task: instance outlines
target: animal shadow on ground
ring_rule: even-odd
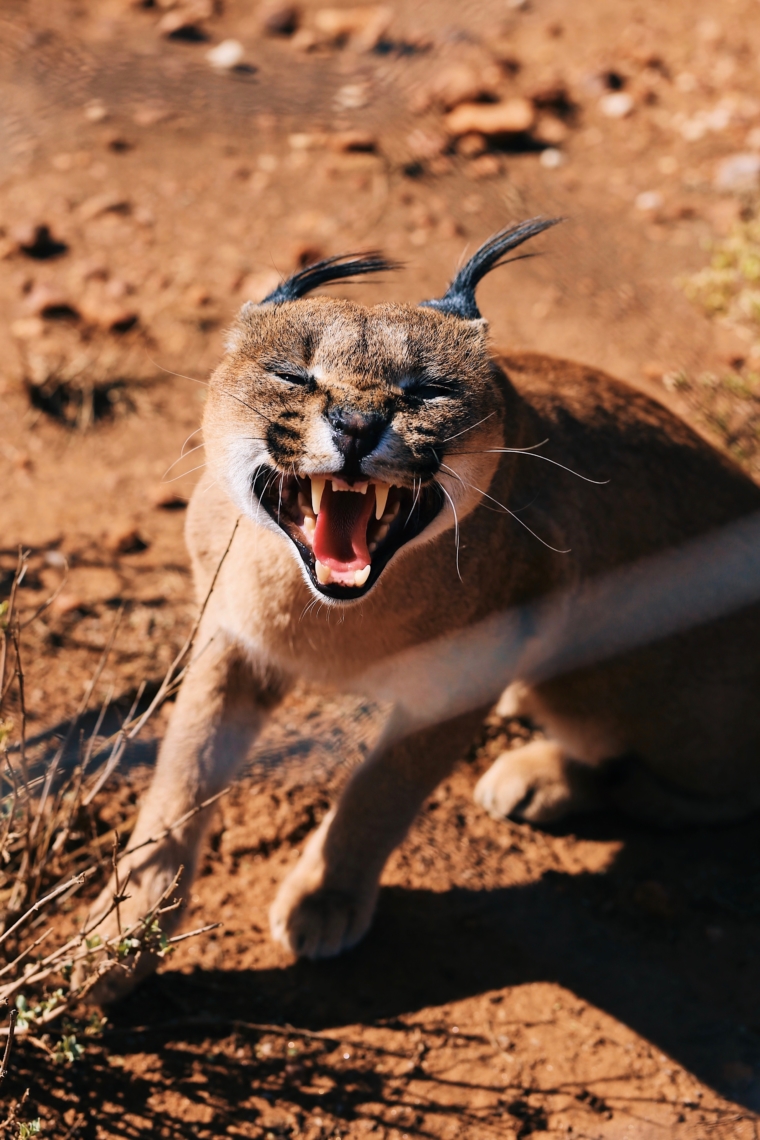
[[[446,892],[389,887],[382,890],[376,922],[363,944],[340,958],[319,962],[298,961],[281,969],[167,971],[147,981],[130,1000],[112,1010],[112,1027],[125,1045],[134,1029],[176,1025],[178,1010],[211,1023],[222,1009],[235,1019],[294,1025],[311,1031],[382,1020],[501,988],[541,981],[556,982],[632,1028],[710,1085],[751,1109],[760,1109],[760,875],[757,871],[757,820],[720,828],[701,828],[669,834],[651,832],[613,816],[573,821],[573,835],[589,838],[623,840],[617,857],[604,873],[568,875],[551,871],[531,885],[490,890],[452,889]],[[726,1081],[727,1061],[756,1076],[739,1084]]]

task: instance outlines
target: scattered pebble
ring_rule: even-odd
[[[233,39],[226,39],[207,52],[206,59],[217,70],[231,70],[237,67],[242,63],[245,53],[245,49],[240,41]]]
[[[101,100],[97,99],[91,101],[85,106],[84,115],[88,122],[95,123],[99,123],[107,119],[108,115],[107,108]]]
[[[14,229],[10,235],[12,243],[17,251],[36,260],[48,260],[65,254],[68,250],[66,243],[54,236],[49,226],[44,223],[26,223]]]
[[[152,506],[157,509],[166,510],[185,510],[188,504],[188,499],[183,495],[169,485],[163,484],[159,484],[154,490],[150,496],[150,501]]]
[[[566,124],[557,116],[549,114],[543,114],[539,118],[532,133],[535,140],[548,146],[555,147],[565,142],[569,134],[569,130]]]
[[[645,212],[652,212],[660,209],[663,205],[663,195],[658,191],[645,191],[638,194],[635,200],[635,205],[638,210]]]
[[[757,189],[760,184],[760,154],[746,152],[732,155],[724,159],[719,163],[714,180],[714,185],[717,190],[733,192],[739,192]]]
[[[354,49],[360,51],[371,51],[376,47],[389,29],[393,16],[393,10],[385,5],[347,8],[322,8],[315,13],[314,22],[316,29],[329,41],[336,44],[348,43]]]
[[[447,112],[463,103],[470,103],[494,95],[500,78],[499,70],[495,65],[491,68],[477,68],[465,63],[457,63],[439,72],[427,90],[428,101],[439,103]]]
[[[64,292],[52,285],[40,283],[34,286],[25,299],[24,306],[27,312],[31,315],[48,319],[59,319],[63,318],[78,319],[79,313]]]
[[[271,35],[291,36],[298,30],[301,18],[300,10],[295,4],[281,3],[276,1],[264,6],[259,12],[261,25],[265,32]]]
[[[488,143],[486,137],[482,133],[476,132],[470,132],[459,137],[456,144],[457,153],[464,157],[473,158],[485,153],[488,147]]]
[[[378,148],[378,139],[374,133],[357,129],[338,132],[328,137],[328,143],[331,150],[338,153],[375,153]]]
[[[539,161],[542,166],[548,169],[556,169],[564,163],[565,159],[563,154],[558,148],[549,147],[541,152]]]
[[[415,129],[407,136],[406,143],[409,156],[413,161],[426,162],[444,153],[449,143],[448,137],[443,133],[429,130]]]
[[[128,214],[131,209],[130,201],[121,194],[112,192],[105,192],[86,199],[79,208],[79,215],[83,221],[88,221],[107,213]]]
[[[634,101],[632,97],[629,93],[622,91],[616,91],[605,94],[600,100],[599,104],[601,112],[606,116],[610,118],[622,118],[626,117],[632,113],[634,109]]]
[[[132,525],[115,529],[108,534],[105,541],[105,547],[110,553],[118,555],[139,553],[147,549],[149,545],[148,541],[142,536],[136,526]]]
[[[158,26],[160,32],[167,37],[181,35],[185,33],[194,34],[199,38],[203,38],[199,26],[212,17],[214,10],[213,0],[185,0],[172,8],[161,17]]]
[[[473,132],[479,133],[487,136],[522,133],[530,130],[535,120],[535,111],[531,102],[523,98],[515,98],[502,103],[490,104],[461,104],[445,117],[445,126],[451,135],[459,136]]]
[[[336,107],[341,110],[351,110],[360,109],[366,106],[370,101],[368,85],[364,84],[347,84],[340,88],[336,94],[335,101]]]

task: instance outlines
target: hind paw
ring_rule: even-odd
[[[561,748],[553,742],[541,740],[502,754],[479,780],[474,792],[474,800],[496,819],[510,818],[539,823],[557,820],[572,811],[594,806],[595,800],[591,786],[592,774],[566,758]]]

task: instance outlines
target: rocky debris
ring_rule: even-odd
[[[328,144],[331,150],[337,153],[375,153],[378,148],[377,136],[372,132],[356,129],[337,132],[328,137]]]
[[[68,252],[68,245],[58,238],[54,236],[48,224],[44,223],[26,223],[14,229],[11,234],[11,242],[16,251],[35,260],[47,260],[61,256]]]
[[[212,67],[221,71],[232,70],[238,67],[242,64],[245,54],[245,50],[241,42],[235,39],[225,39],[207,52],[206,59]]]
[[[417,94],[416,110],[422,110],[431,105],[438,105],[448,112],[463,103],[471,103],[495,99],[501,78],[501,71],[496,64],[479,68],[467,63],[458,63],[445,68],[438,73],[430,85]]]
[[[141,534],[138,528],[132,523],[113,528],[107,535],[104,544],[107,551],[113,555],[120,555],[140,553],[148,549],[149,543]]]
[[[314,16],[314,27],[324,40],[337,46],[348,46],[357,51],[371,51],[379,44],[389,29],[393,18],[392,8],[382,5],[373,5],[361,7],[318,9]]]
[[[449,138],[445,133],[433,130],[417,128],[408,135],[406,141],[408,153],[412,161],[424,163],[443,155],[449,146]]]
[[[611,91],[601,97],[599,104],[600,109],[603,115],[610,118],[622,118],[626,117],[632,113],[635,106],[633,98],[628,92],[622,91]]]
[[[203,40],[207,37],[203,24],[214,15],[214,5],[213,0],[180,0],[180,3],[174,5],[160,18],[158,27],[163,36],[196,40]]]
[[[150,502],[153,507],[157,509],[170,511],[175,510],[183,510],[187,508],[188,503],[188,499],[170,485],[164,484],[159,484],[150,495]]]
[[[141,127],[150,127],[167,120],[172,116],[172,111],[165,103],[159,102],[149,102],[140,105],[135,110],[132,117],[135,124]]]
[[[556,115],[550,114],[541,114],[538,119],[532,131],[532,137],[538,143],[551,147],[555,147],[565,142],[570,132],[566,123]]]
[[[660,210],[664,203],[663,195],[658,191],[654,190],[652,191],[644,191],[638,194],[635,200],[635,205],[637,209],[643,212],[653,213]]]
[[[262,29],[269,35],[290,36],[297,32],[301,21],[301,12],[297,5],[276,1],[265,5],[258,11]]]
[[[51,319],[64,319],[77,320],[81,317],[78,309],[73,305],[67,295],[62,290],[51,285],[41,283],[34,286],[25,298],[24,306],[28,315]]]
[[[488,137],[504,135],[529,133],[535,122],[536,116],[535,108],[529,100],[518,97],[499,103],[462,103],[445,117],[444,124],[449,134],[455,138],[474,132]]]
[[[108,118],[108,111],[104,103],[99,99],[95,99],[86,104],[84,111],[84,115],[86,120],[91,123],[98,123],[102,122]]]
[[[131,204],[128,199],[118,192],[105,192],[86,199],[79,208],[79,216],[85,222],[107,213],[126,215],[131,212]]]
[[[718,165],[714,179],[714,185],[717,190],[727,192],[737,193],[755,190],[760,186],[760,153],[747,153],[734,154],[723,159]]]

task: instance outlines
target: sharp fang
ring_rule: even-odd
[[[354,582],[355,587],[362,587],[367,582],[371,569],[371,565],[369,564],[361,570],[355,571]]]
[[[310,515],[304,515],[303,529],[309,539],[313,539],[316,527],[315,519]]]
[[[376,503],[375,508],[375,516],[378,521],[384,514],[390,489],[390,485],[386,483],[377,482],[374,484],[375,488]]]
[[[326,483],[326,479],[318,476],[311,476],[311,493],[312,507],[315,515],[319,513],[322,497]]]
[[[330,583],[332,575],[331,573],[331,569],[323,564],[319,560],[315,560],[315,569],[318,582],[322,585],[326,585]]]

